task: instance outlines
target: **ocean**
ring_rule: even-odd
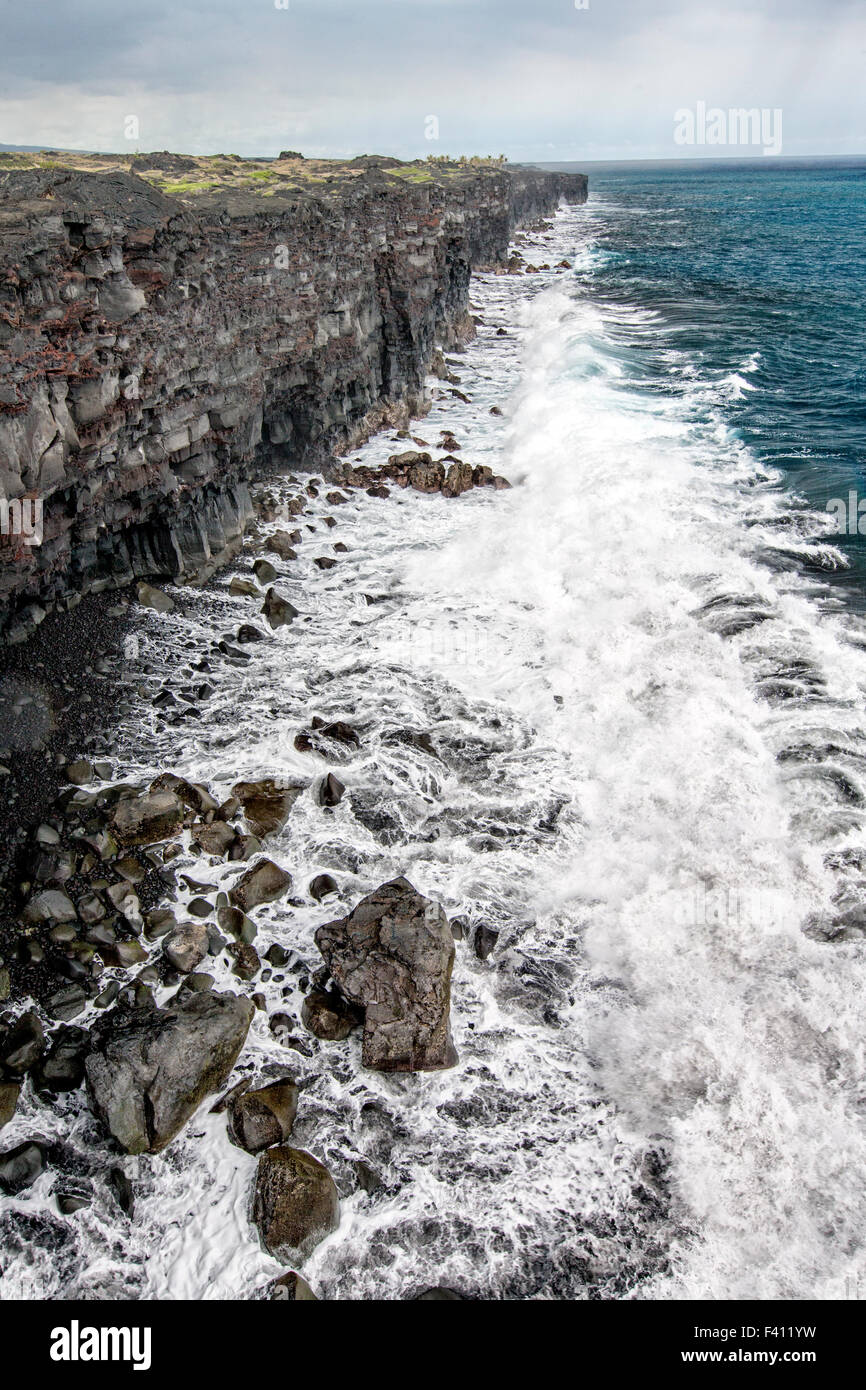
[[[257,610],[228,591],[230,571],[169,615],[139,613],[129,678],[145,689],[123,714],[114,755],[128,780],[169,769],[221,790],[252,775],[311,775],[293,736],[314,716],[348,720],[361,732],[361,749],[337,769],[348,794],[327,814],[305,793],[268,851],[291,870],[301,896],[260,910],[258,946],[285,944],[294,964],[252,987],[265,994],[241,1067],[293,1071],[303,1088],[293,1140],[331,1168],[343,1196],[342,1223],[302,1267],[321,1298],[405,1299],[434,1284],[480,1299],[845,1299],[866,1289],[866,1086],[866,706],[863,538],[837,534],[826,502],[862,488],[864,170],[857,168],[598,172],[585,207],[567,208],[519,244],[528,262],[571,269],[475,277],[471,294],[479,335],[451,364],[465,401],[437,381],[432,411],[411,430],[432,445],[451,430],[464,457],[508,476],[511,491],[476,490],[455,501],[396,490],[383,501],[354,493],[325,532],[326,500],[310,501],[301,559],[279,568],[281,588],[303,617],[208,677],[216,690],[201,721],[168,720],[151,705],[155,688],[195,680],[192,660]],[[227,1142],[224,1117],[203,1110],[164,1155],[123,1160],[137,1197],[130,1223],[102,1184],[88,1209],[60,1220],[50,1171],[21,1198],[0,1200],[4,1297],[250,1298],[281,1270],[262,1250],[247,1215],[255,1160]],[[470,923],[500,932],[487,961],[459,942],[451,1012],[460,1065],[443,1073],[401,1076],[361,1071],[357,1037],[288,1051],[267,1027],[269,1012],[298,1013],[305,976],[319,965],[313,931],[397,873]],[[50,1112],[27,1099],[3,1140],[47,1126],[93,1167],[101,1140],[73,1095]],[[322,871],[337,877],[340,899],[314,906],[302,886]],[[350,456],[375,465],[406,445],[385,434]],[[314,567],[325,541],[349,546],[333,572]],[[377,1191],[357,1186],[359,1159],[378,1174]],[[223,960],[209,966],[223,987],[239,985]],[[178,871],[203,874],[191,855]]]

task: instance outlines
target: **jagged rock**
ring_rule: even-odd
[[[283,531],[278,531],[271,535],[267,542],[267,549],[286,561],[297,559],[297,554],[295,550],[292,535]]]
[[[299,611],[284,597],[278,594],[275,589],[271,588],[267,591],[265,602],[262,610],[271,628],[275,630],[292,622],[294,618],[299,616]]]
[[[335,567],[338,562],[330,557],[316,557],[314,560],[315,565],[322,570],[329,570]]]
[[[0,1076],[14,1080],[23,1077],[37,1065],[45,1049],[44,1029],[37,1013],[33,1009],[20,1014],[18,1019],[5,1029],[0,1024]]]
[[[73,1026],[59,1028],[52,1038],[47,1052],[39,1060],[34,1067],[32,1075],[33,1084],[37,1091],[52,1094],[65,1093],[78,1088],[84,1080],[84,1059],[88,1044],[88,1036],[85,1029]]]
[[[131,1220],[134,1214],[134,1193],[133,1186],[129,1178],[120,1167],[114,1166],[109,1171],[108,1180],[109,1186],[113,1192],[120,1208]]]
[[[183,806],[178,796],[169,791],[157,791],[120,801],[115,808],[112,819],[112,829],[119,842],[126,846],[147,845],[171,838],[180,832],[183,819]]]
[[[14,1195],[32,1185],[44,1170],[46,1163],[46,1151],[44,1146],[31,1141],[27,1141],[11,1149],[0,1153],[0,1191]]]
[[[298,1087],[292,1080],[286,1079],[255,1090],[247,1090],[230,1098],[227,1108],[227,1125],[229,1137],[234,1144],[254,1154],[274,1145],[283,1144],[290,1136],[296,1115],[298,1102]]]
[[[208,933],[206,925],[202,922],[183,924],[174,930],[165,938],[163,949],[166,957],[173,967],[184,974],[192,973],[208,953]]]
[[[337,1228],[339,1221],[339,1199],[334,1181],[327,1169],[307,1152],[286,1146],[267,1148],[259,1158],[252,1209],[252,1219],[257,1226],[264,1248],[276,1258],[289,1262],[297,1257],[306,1258],[325,1236]]]
[[[291,875],[271,861],[264,859],[255,864],[244,873],[231,890],[229,896],[233,905],[246,912],[261,904],[276,901],[288,891],[292,883]]]
[[[258,974],[261,968],[261,962],[255,948],[249,943],[240,941],[232,944],[228,947],[228,954],[233,957],[235,963],[231,972],[244,981],[250,981]]]
[[[254,835],[261,839],[280,830],[285,825],[292,807],[306,788],[306,782],[299,780],[277,780],[270,777],[253,781],[236,783],[232,789],[232,794],[242,805],[245,819]]]
[[[13,1082],[0,1082],[0,1131],[14,1117],[21,1091],[21,1083]]]
[[[477,927],[473,939],[473,947],[475,954],[479,960],[484,961],[492,954],[500,935],[499,931],[488,927],[482,924]]]
[[[172,773],[162,773],[150,785],[150,792],[171,792],[186,806],[203,815],[219,812],[219,804],[205,785],[192,783]]]
[[[338,993],[334,991],[330,993],[316,990],[307,995],[303,1001],[301,1017],[306,1028],[315,1036],[324,1041],[339,1041],[346,1038],[362,1019],[362,1015],[354,1008]]]
[[[307,1282],[297,1272],[291,1271],[274,1280],[269,1287],[269,1298],[274,1301],[319,1301]]]
[[[320,785],[318,793],[319,804],[325,807],[334,807],[341,801],[345,791],[345,785],[333,774],[328,774]]]
[[[438,461],[431,461],[428,454],[425,462],[417,464],[410,468],[408,474],[410,486],[417,491],[424,493],[433,493],[441,491],[446,475],[444,464]]]
[[[441,907],[419,894],[404,877],[385,884],[363,899],[349,916],[328,924],[316,931],[316,942],[334,979],[347,999],[365,1010],[363,1065],[382,1071],[437,1070],[453,1066],[458,1059],[450,1035],[450,986],[455,950],[449,922]]]
[[[473,470],[471,464],[456,460],[450,463],[442,490],[444,495],[448,497],[456,497],[473,488]]]
[[[88,1090],[95,1113],[124,1150],[132,1154],[161,1151],[178,1134],[204,1098],[224,1086],[245,1041],[255,1006],[236,995],[207,992],[183,994],[164,1009],[115,1010],[97,1020],[90,1032],[91,1049],[84,1063]]]

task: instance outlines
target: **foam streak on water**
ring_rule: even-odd
[[[725,426],[727,382],[713,383],[683,354],[667,353],[670,388],[661,392],[645,368],[666,354],[664,321],[636,306],[606,306],[591,293],[605,204],[561,213],[534,259],[573,258],[575,276],[480,277],[473,289],[484,327],[458,368],[468,404],[446,393],[415,431],[433,444],[446,424],[472,463],[489,463],[517,484],[511,492],[477,491],[454,502],[395,491],[387,502],[355,495],[331,532],[319,526],[278,586],[306,616],[254,650],[248,667],[220,666],[205,721],[166,730],[138,708],[125,731],[128,775],[167,767],[225,790],[242,776],[327,771],[292,745],[311,715],[347,719],[362,731],[362,751],[336,768],[349,793],[331,814],[305,793],[271,852],[291,869],[300,896],[313,873],[332,871],[342,886],[339,904],[261,909],[259,947],[279,939],[316,969],[315,927],[397,872],[456,912],[501,931],[497,952],[484,964],[459,944],[452,1013],[460,1067],[435,1076],[381,1076],[359,1070],[359,1040],[311,1046],[310,1058],[280,1046],[258,1013],[242,1065],[293,1067],[303,1085],[296,1140],[330,1165],[345,1195],[341,1227],[309,1259],[304,1274],[324,1297],[400,1298],[437,1283],[483,1298],[838,1298],[863,1269],[864,942],[802,933],[806,918],[864,902],[855,851],[862,846],[864,633],[790,557],[832,561],[818,521],[794,507]],[[259,1248],[245,1215],[254,1161],[227,1143],[223,1119],[202,1113],[164,1157],[126,1161],[140,1196],[131,1228],[104,1198],[75,1218],[61,1257],[32,1248],[5,1261],[7,1296],[247,1297],[279,1269]],[[172,617],[142,619],[143,654],[157,665],[167,624],[175,646],[164,668],[177,680],[178,662],[255,614],[250,600],[229,597],[227,576]],[[76,1099],[57,1120],[30,1102],[3,1140],[50,1125],[92,1155],[99,1140]],[[36,1220],[53,1209],[49,1174],[25,1198],[5,1205]],[[267,982],[268,1011],[299,1009],[298,976]],[[384,1179],[373,1197],[355,1189],[354,1161],[364,1158]],[[339,539],[351,548],[330,573],[311,565]],[[401,446],[377,438],[355,456],[376,463]],[[187,868],[217,885],[234,874],[190,859]],[[429,733],[436,756],[406,739],[406,731]]]

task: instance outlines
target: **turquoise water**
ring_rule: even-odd
[[[866,401],[866,162],[792,169],[755,167],[635,172],[603,171],[592,177],[592,194],[604,204],[598,241],[607,253],[584,286],[585,293],[620,304],[640,305],[659,313],[665,347],[687,355],[693,376],[728,387],[723,405],[727,422],[762,464],[781,473],[780,481],[819,512],[834,498],[848,499],[849,488],[866,497]],[[835,538],[851,567],[837,575],[850,602],[861,609],[866,599],[866,539],[860,534]],[[669,365],[656,340],[643,344],[644,366],[665,392],[672,389]]]

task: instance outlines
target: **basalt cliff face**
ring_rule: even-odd
[[[497,168],[408,177],[362,162],[305,190],[270,188],[266,195],[222,189],[181,200],[126,170],[99,172],[43,167],[0,173],[0,498],[42,503],[42,544],[0,535],[0,639],[20,641],[50,609],[73,606],[81,596],[147,576],[191,577],[211,570],[237,546],[250,513],[249,481],[285,467],[325,466],[334,452],[421,405],[426,372],[436,345],[451,346],[472,331],[468,294],[471,270],[502,264],[514,230],[553,212],[561,200],[584,202],[587,182],[582,176]]]

